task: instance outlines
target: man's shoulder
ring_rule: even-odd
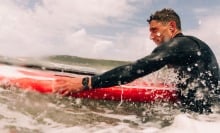
[[[192,35],[186,35],[183,34],[176,36],[172,39],[183,41],[203,41],[197,37],[196,37]]]
[[[174,42],[178,44],[184,43],[185,45],[189,44],[193,44],[193,43],[197,44],[200,43],[204,43],[202,40],[194,36],[190,35],[184,35],[182,34],[181,36],[177,36],[173,38],[171,42]]]
[[[200,40],[197,38],[193,36],[183,35],[179,36],[177,36],[168,41],[169,42],[164,43],[164,46],[162,47],[166,47],[166,48],[171,50],[174,51],[183,51],[198,50],[198,49],[200,46],[201,40]]]

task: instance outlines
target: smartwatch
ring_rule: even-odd
[[[89,86],[89,77],[84,77],[82,80],[83,90],[89,90],[90,89]]]

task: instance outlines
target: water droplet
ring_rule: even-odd
[[[137,71],[138,75],[139,74],[143,72],[143,70],[139,69]]]
[[[199,50],[197,53],[198,56],[201,56],[201,52]]]
[[[157,36],[161,36],[161,33],[159,32],[156,33]]]
[[[189,68],[188,66],[187,71],[189,71],[190,73],[191,69],[190,66]]]

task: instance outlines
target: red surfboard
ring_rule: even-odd
[[[77,93],[71,94],[72,97],[79,98],[88,98],[100,100],[120,100],[134,102],[146,102],[159,101],[157,100],[164,101],[176,101],[177,98],[176,93],[175,85],[171,85],[162,83],[149,83],[142,80],[135,80],[135,81],[125,85],[117,86],[106,88],[100,88],[86,91],[82,91]],[[4,86],[8,87],[12,86],[21,89],[32,91],[36,91],[40,93],[47,94],[53,93],[54,87],[58,84],[55,80],[63,78],[73,80],[71,79],[77,76],[83,76],[74,74],[57,72],[51,71],[40,70],[23,67],[17,66],[6,65],[0,64],[0,85],[4,87]]]

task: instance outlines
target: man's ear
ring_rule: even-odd
[[[169,23],[169,27],[172,32],[174,32],[176,28],[176,22],[174,21],[170,21]]]

